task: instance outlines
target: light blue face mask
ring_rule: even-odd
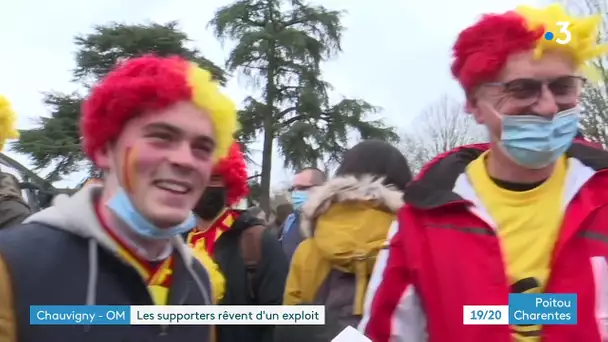
[[[292,204],[295,210],[299,210],[302,206],[308,199],[308,192],[306,191],[296,190],[291,193]]]
[[[571,145],[577,133],[580,116],[580,108],[576,107],[557,113],[552,120],[536,115],[503,115],[501,147],[512,160],[522,166],[531,169],[539,169],[550,165],[566,152]]]
[[[121,186],[116,194],[112,197],[106,206],[113,212],[125,223],[138,234],[143,237],[153,239],[165,239],[188,232],[196,226],[196,219],[193,213],[190,212],[187,219],[179,225],[163,229],[156,226],[141,215],[135,207],[127,194]]]

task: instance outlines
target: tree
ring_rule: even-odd
[[[115,64],[121,60],[147,53],[155,53],[162,56],[178,55],[193,61],[206,68],[222,83],[226,82],[225,74],[222,69],[203,57],[199,50],[187,47],[189,40],[187,34],[178,29],[176,21],[162,25],[158,24],[130,25],[114,23],[95,27],[93,34],[76,36],[75,43],[78,49],[76,56],[76,67],[74,71],[74,81],[86,89],[108,73]],[[12,145],[17,152],[29,155],[37,171],[53,165],[53,169],[46,177],[50,180],[56,180],[77,170],[81,170],[85,163],[92,173],[96,170],[87,162],[80,145],[80,136],[78,123],[83,94],[76,92],[69,94],[52,92],[45,94],[44,102],[50,109],[50,117],[41,117],[38,122],[39,127],[21,131],[21,139]]]
[[[249,205],[250,206],[256,205],[260,202],[261,192],[260,180],[259,182],[260,175],[257,172],[255,175],[248,177],[247,181],[248,181],[250,192],[249,190],[249,194],[247,198]]]
[[[587,83],[581,98],[582,115],[581,122],[581,130],[586,138],[591,141],[598,143],[605,147],[608,147],[608,58],[600,58],[592,62],[593,67],[594,79]],[[608,32],[608,2],[605,0],[571,0],[567,1],[563,1],[566,6],[578,14],[586,16],[598,14],[602,16],[602,23],[600,29],[600,33],[597,39],[598,43],[604,41]]]
[[[602,83],[594,85],[590,84],[586,85],[581,100],[582,111],[581,126],[581,130],[586,139],[600,144],[604,147],[608,147],[608,73],[604,65],[605,61],[599,61],[595,63],[600,66]]]
[[[239,71],[262,89],[260,96],[246,98],[240,117],[242,126],[241,141],[251,141],[262,135],[263,143],[261,176],[261,207],[269,213],[269,197],[272,150],[276,139],[279,151],[284,158],[284,167],[299,168],[303,166],[315,166],[322,160],[334,162],[340,159],[355,131],[362,139],[377,138],[393,141],[398,140],[398,135],[380,120],[368,118],[380,109],[360,99],[346,99],[331,105],[327,96],[331,86],[321,78],[320,63],[341,52],[340,41],[343,28],[340,24],[341,12],[328,10],[321,6],[311,6],[301,0],[240,0],[230,5],[219,9],[209,24],[219,39],[237,41],[236,47],[230,52],[226,65],[229,71]]]
[[[406,157],[414,173],[418,173],[424,164],[430,161],[433,157],[462,145],[486,141],[483,128],[477,125],[473,119],[463,111],[463,105],[446,96],[444,96],[423,110],[412,122],[416,123],[408,130],[402,133],[400,148]]]
[[[28,155],[34,166],[34,170],[39,171],[54,164],[53,170],[45,177],[52,182],[60,179],[62,175],[66,175],[75,171],[82,167],[81,163],[85,158],[80,146],[80,139],[78,121],[82,97],[78,94],[46,93],[44,101],[51,111],[51,117],[42,117],[38,119],[39,127],[21,131],[21,137],[12,146],[15,151]]]

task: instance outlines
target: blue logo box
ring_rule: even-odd
[[[87,306],[83,305],[79,306],[70,306],[61,305],[57,306],[30,306],[30,325],[130,325],[130,306]]]
[[[555,325],[559,324],[564,325],[573,325],[577,324],[577,294],[509,294],[509,324],[514,325],[541,325],[550,324]]]

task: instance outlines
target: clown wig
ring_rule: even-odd
[[[248,177],[246,161],[242,152],[239,144],[235,142],[232,145],[227,156],[219,161],[214,168],[212,175],[220,176],[223,179],[227,193],[227,205],[230,206],[236,203],[247,196],[249,192],[249,186],[247,180]]]
[[[515,53],[533,50],[535,58],[541,58],[546,51],[560,51],[569,54],[576,66],[583,71],[588,68],[590,60],[605,55],[608,51],[608,44],[597,44],[601,19],[600,15],[583,18],[577,18],[569,16],[561,5],[553,4],[547,7],[540,9],[524,6],[519,7],[514,11],[507,12],[503,14],[492,14],[484,15],[479,22],[461,32],[453,48],[453,55],[454,59],[451,69],[454,76],[460,83],[467,93],[485,82],[494,81],[505,64],[508,57]],[[571,40],[566,44],[558,44],[555,39],[548,40],[544,39],[544,32],[553,32],[557,38],[561,37],[561,26],[557,25],[558,22],[569,22],[568,29],[571,33]]]
[[[15,127],[17,119],[17,116],[12,107],[8,99],[0,94],[0,151],[3,150],[6,140],[11,139],[17,139],[19,136],[19,134]]]
[[[88,98],[83,104],[81,122],[81,129],[83,137],[83,150],[94,162],[94,153],[119,136],[124,125],[132,118],[146,112],[161,110],[181,101],[190,101],[209,115],[215,131],[216,151],[214,158],[218,159],[226,156],[233,140],[233,136],[238,127],[236,107],[232,101],[220,92],[218,84],[213,81],[210,73],[200,68],[195,64],[178,57],[160,57],[153,55],[144,56],[123,61],[98,84],[92,90]]]

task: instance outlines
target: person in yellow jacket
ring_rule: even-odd
[[[412,177],[406,158],[393,146],[382,141],[366,140],[347,151],[335,177],[312,191],[302,209],[301,227],[303,236],[307,237],[298,247],[292,259],[284,295],[284,305],[307,304],[326,305],[326,324],[320,336],[308,336],[309,341],[329,341],[349,325],[356,327],[362,315],[364,296],[378,252],[383,248],[389,229],[395,220],[397,211],[403,204],[403,190]],[[287,341],[294,334],[292,328],[281,328],[276,331],[275,342]]]

